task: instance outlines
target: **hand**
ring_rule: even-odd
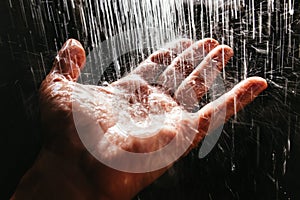
[[[153,171],[136,173],[121,171],[108,166],[98,161],[104,158],[110,161],[121,159],[125,152],[140,153],[149,153],[158,151],[169,145],[172,140],[176,140],[176,149],[182,150],[180,156],[185,155],[203,139],[208,131],[212,116],[226,110],[224,119],[214,122],[214,127],[221,125],[234,114],[248,104],[267,87],[266,81],[258,77],[249,78],[241,82],[228,92],[214,102],[208,104],[196,112],[192,112],[202,97],[208,90],[219,73],[233,55],[232,49],[212,39],[205,39],[194,43],[187,39],[181,39],[169,45],[165,50],[161,50],[154,53],[127,76],[105,87],[86,85],[82,85],[76,82],[85,63],[85,51],[77,40],[69,39],[59,52],[52,70],[43,82],[40,91],[40,98],[41,118],[45,133],[45,143],[39,157],[33,167],[24,177],[13,197],[15,199],[27,197],[33,199],[130,199],[164,173],[174,162],[178,157],[172,160],[176,155],[170,155],[164,154],[159,156],[170,162],[163,162],[164,166]],[[136,166],[129,166],[139,169],[151,165],[152,160],[147,163],[143,162]],[[93,127],[96,123],[99,128],[100,135]],[[160,163],[163,159],[157,157],[155,161]]]

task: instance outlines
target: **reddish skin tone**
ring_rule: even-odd
[[[127,173],[110,168],[96,160],[84,147],[77,134],[71,113],[70,92],[80,73],[85,63],[85,53],[80,43],[72,39],[67,41],[59,53],[52,70],[43,82],[40,91],[40,100],[41,114],[45,135],[45,143],[35,163],[22,179],[15,193],[10,199],[14,200],[23,199],[94,199],[131,199],[140,191],[149,185],[166,171],[168,167],[153,172],[143,173]],[[146,83],[152,81],[151,76],[156,76],[159,72],[164,71],[158,78],[164,84],[160,91],[170,100],[165,107],[177,106],[179,102],[183,109],[193,106],[183,98],[186,88],[192,88],[199,100],[208,90],[210,83],[204,84],[204,79],[199,74],[210,66],[212,58],[216,63],[216,70],[207,78],[214,79],[214,72],[219,73],[231,57],[233,53],[230,47],[218,44],[216,40],[210,39],[203,40],[195,43],[187,39],[183,39],[176,42],[166,50],[155,52],[135,70],[131,73],[139,76],[146,81],[122,79],[112,84],[113,87],[122,87],[132,81],[137,81],[140,86],[142,82],[145,88],[141,89],[143,94],[147,96],[148,89],[155,88]],[[267,87],[266,81],[258,77],[252,77],[241,82],[225,95],[225,100],[218,105],[226,110],[226,120],[234,114],[248,104]],[[165,145],[173,138],[175,133],[170,130],[165,130],[147,139],[139,139],[133,138],[125,143],[121,135],[111,135],[116,144],[120,144],[123,149],[133,152],[149,152],[160,148]],[[212,104],[208,104],[199,111],[197,121],[199,125],[197,134],[187,152],[198,144],[206,134],[212,112]],[[169,83],[174,79],[173,75],[174,69],[178,79],[182,79],[182,83],[175,86]],[[97,86],[83,86],[83,90],[97,89],[100,93],[105,91]],[[107,123],[101,124],[104,130],[112,126],[114,120],[108,120]],[[185,69],[185,73],[180,73],[181,69]],[[194,66],[200,65],[201,66],[193,70]],[[234,107],[234,100],[236,104],[236,111]],[[167,94],[175,94],[171,97]],[[197,58],[195,60],[191,55]]]

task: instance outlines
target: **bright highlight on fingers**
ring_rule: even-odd
[[[203,138],[203,135],[206,135],[208,130],[213,131],[219,126],[223,124],[231,117],[250,103],[263,91],[267,88],[267,83],[265,79],[258,77],[252,77],[246,79],[242,81],[233,88],[228,92],[220,97],[216,100],[208,104],[198,111],[199,118],[197,119],[198,123],[198,128],[200,137],[197,138]],[[221,113],[225,114],[224,118],[219,118],[218,116],[223,114]],[[211,119],[213,118],[217,120],[217,121],[212,122]],[[213,127],[209,126],[213,123]],[[201,140],[194,142],[197,143]]]
[[[226,119],[230,118],[233,115],[255,99],[259,94],[267,88],[267,84],[266,80],[260,77],[252,77],[246,79],[242,81],[233,88],[232,90],[225,94],[226,95],[226,99],[225,104],[226,102],[227,112]]]
[[[216,40],[209,38],[195,42],[194,44],[193,44],[187,49],[177,56],[167,68],[160,76],[157,81],[157,82],[165,88],[165,90],[171,92],[169,93],[174,93],[176,89],[186,77],[190,76],[189,75],[194,69],[197,66],[201,63],[208,53],[218,46],[219,44]]]
[[[181,53],[192,45],[193,41],[190,39],[182,38],[177,40],[176,40],[166,45],[167,46],[163,49],[156,51],[149,56],[148,59],[141,63],[131,74],[136,74],[143,78],[145,80],[150,84],[152,84],[156,82],[157,76],[163,72],[171,62],[175,59],[177,55]]]
[[[52,71],[55,73],[61,74],[65,76],[66,78],[70,80],[75,81],[77,80],[80,74],[80,70],[82,70],[86,61],[86,58],[85,51],[80,42],[74,39],[70,39],[65,42],[65,43],[59,52],[56,58]]]
[[[225,45],[219,45],[209,52],[209,53],[200,64],[180,85],[175,93],[175,97],[178,103],[182,106],[189,111],[195,110],[194,109],[202,97],[210,88],[221,71],[229,61],[233,55],[233,50],[229,46]]]

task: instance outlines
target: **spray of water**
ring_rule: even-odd
[[[265,107],[253,105],[254,109],[246,118],[242,113],[230,121],[223,133],[223,140],[218,144],[216,149],[226,158],[230,159],[230,168],[233,173],[238,170],[240,157],[237,151],[239,142],[239,125],[248,128],[251,134],[249,138],[255,142],[255,166],[258,168],[263,165],[261,156],[267,157],[271,166],[267,167],[263,174],[271,181],[276,191],[275,198],[280,198],[282,188],[280,180],[286,174],[291,148],[292,139],[299,130],[299,110],[294,110],[295,100],[299,95],[300,50],[299,25],[299,3],[294,0],[171,0],[140,0],[115,0],[111,1],[91,0],[50,1],[24,0],[15,1],[9,0],[7,5],[11,18],[12,27],[27,30],[23,35],[9,32],[3,38],[7,40],[12,58],[21,62],[24,66],[25,76],[22,87],[27,84],[35,86],[36,91],[50,68],[50,62],[55,53],[50,49],[59,49],[67,38],[74,37],[78,39],[83,43],[89,54],[88,66],[82,74],[82,82],[86,84],[94,84],[114,81],[133,69],[148,55],[155,49],[162,47],[164,43],[180,37],[187,37],[195,40],[207,37],[213,37],[235,49],[235,57],[222,72],[223,77],[228,88],[239,81],[253,75],[260,75],[269,81],[270,88],[258,102]],[[104,69],[101,64],[103,59],[96,49],[106,40],[118,34],[130,30],[140,30],[134,35],[124,35],[124,41],[134,38],[134,42],[116,44],[112,43],[107,44],[107,50],[111,53],[113,60],[110,67]],[[134,44],[130,49],[136,49],[119,58],[117,50],[128,49],[128,44]],[[23,100],[25,106],[32,99],[31,95],[24,95]],[[233,186],[225,181],[228,189],[234,197],[239,197],[233,192]],[[265,132],[273,132],[277,134],[269,134],[271,142],[265,142]],[[254,192],[258,192],[257,177],[253,177]],[[273,120],[283,119],[276,128]],[[154,28],[160,31],[156,33],[148,32],[149,28]],[[287,129],[283,130],[279,127],[282,123]],[[269,144],[268,148],[262,147],[262,143]],[[13,18],[18,12],[20,19]],[[209,101],[208,97],[203,102]],[[213,194],[208,194],[211,199]],[[20,89],[25,93],[25,89]]]

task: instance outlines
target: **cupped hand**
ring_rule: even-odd
[[[58,197],[85,199],[130,199],[140,191],[164,173],[176,160],[185,155],[194,147],[208,134],[208,130],[212,130],[223,124],[234,114],[248,104],[267,87],[266,81],[258,77],[251,77],[237,84],[234,88],[217,99],[198,110],[198,103],[211,87],[225,65],[233,55],[232,49],[225,45],[220,45],[213,39],[205,39],[195,42],[188,39],[182,39],[172,42],[164,49],[155,52],[151,55],[127,76],[106,86],[83,85],[76,82],[85,63],[85,51],[78,41],[70,39],[64,45],[57,55],[53,68],[41,85],[40,92],[40,105],[42,122],[45,133],[45,144],[38,160],[31,171],[41,171],[50,165],[61,173],[70,174],[62,177],[59,188],[66,187]],[[47,186],[39,185],[36,189],[36,194],[47,194]],[[30,172],[25,176],[29,177],[38,173]],[[225,113],[223,118],[212,118]],[[57,184],[52,177],[52,184]],[[139,158],[140,154],[146,156]]]

